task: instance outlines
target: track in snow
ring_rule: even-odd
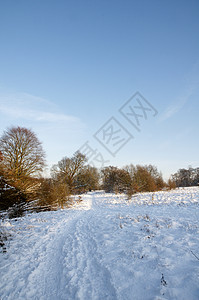
[[[156,205],[152,206],[140,205],[129,205],[122,198],[101,193],[90,193],[84,197],[83,203],[87,209],[71,210],[64,210],[56,212],[49,212],[30,215],[16,221],[8,221],[5,227],[12,236],[8,245],[7,253],[3,254],[0,266],[1,277],[0,288],[0,298],[4,299],[73,300],[77,299],[86,300],[123,299],[127,300],[136,299],[198,299],[199,290],[198,285],[199,265],[197,260],[190,251],[198,255],[199,240],[198,235],[199,231],[197,206],[190,205]],[[199,192],[195,197],[193,202],[197,205],[199,197]]]

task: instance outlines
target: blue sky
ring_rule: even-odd
[[[123,166],[130,163],[137,164],[155,164],[166,178],[180,168],[199,166],[198,151],[199,147],[198,134],[199,120],[198,116],[199,106],[199,0],[183,1],[121,1],[116,0],[88,1],[23,0],[13,1],[0,1],[0,135],[8,127],[15,125],[25,126],[32,129],[43,143],[49,167],[65,156],[70,156],[88,141],[90,147],[111,165]],[[93,135],[113,116],[133,137],[113,157]],[[148,114],[146,120],[140,117],[141,125],[139,133],[118,111],[138,90],[157,111],[157,115]]]

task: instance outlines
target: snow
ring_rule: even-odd
[[[166,299],[194,300],[199,299],[199,187],[152,193],[144,193],[133,196],[131,202],[123,195],[107,194],[101,191],[88,193],[82,196],[82,201],[73,208],[51,212],[32,213],[21,218],[8,220],[8,219],[1,220],[1,232],[8,237],[0,254],[0,299],[16,299],[63,300],[78,299],[84,300],[125,299],[161,300]]]

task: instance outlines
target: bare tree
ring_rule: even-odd
[[[73,156],[72,158],[65,157],[55,165],[52,167],[51,171],[52,177],[56,180],[61,181],[67,184],[68,185],[71,192],[74,191],[75,185],[75,181],[76,177],[83,169],[85,165],[86,159],[87,161],[86,156],[77,151]]]
[[[118,168],[113,166],[108,166],[110,167],[105,167],[105,168],[101,170],[102,182],[103,189],[107,192],[114,192],[118,193],[123,192],[127,192],[131,187],[131,178],[129,174],[126,170]]]
[[[0,150],[2,158],[2,164],[4,169],[5,177],[9,179],[10,183],[16,186],[25,191],[30,188],[33,184],[33,176],[37,176],[43,169],[45,165],[45,154],[43,150],[41,142],[38,139],[36,135],[32,130],[22,127],[13,127],[6,130],[0,139]]]
[[[87,165],[78,173],[75,179],[76,192],[79,193],[87,192],[88,191],[95,190],[99,189],[99,181],[100,177],[97,168]]]
[[[129,174],[131,178],[132,182],[133,191],[136,192],[144,192],[151,191],[160,190],[165,187],[165,183],[160,172],[158,171],[156,167],[152,165],[148,165],[144,166],[138,165],[135,166],[131,164],[131,165],[126,166],[125,169]]]
[[[199,168],[194,168],[190,167],[187,169],[179,169],[176,173],[172,175],[172,179],[176,184],[177,187],[197,186],[199,183]]]

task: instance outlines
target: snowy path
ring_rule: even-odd
[[[153,204],[148,205],[144,203],[151,194],[143,195],[136,199],[137,203],[127,203],[124,197],[101,193],[91,193],[84,196],[82,208],[34,214],[15,220],[6,220],[1,224],[4,231],[10,234],[7,244],[7,253],[1,253],[0,270],[0,299],[6,299],[71,300],[76,299],[85,300],[122,299],[129,300],[166,299],[195,300],[199,299],[199,245],[199,190],[193,190],[190,194],[190,190],[174,193],[156,193],[156,199],[159,203],[158,205],[153,198]]]

